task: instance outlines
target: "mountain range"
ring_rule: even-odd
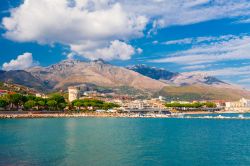
[[[189,100],[198,99],[223,99],[227,100],[238,99],[241,97],[250,97],[250,92],[237,86],[222,81],[217,78],[206,75],[187,73],[178,73],[145,65],[137,65],[126,67],[121,67],[112,65],[101,60],[98,60],[87,62],[76,60],[64,60],[57,64],[46,67],[37,66],[25,70],[7,71],[0,71],[0,81],[7,82],[11,82],[33,88],[38,90],[47,92],[61,90],[66,90],[68,86],[91,86],[97,88],[107,89],[113,91],[132,94],[136,94],[153,96],[162,95],[168,98],[185,99]]]

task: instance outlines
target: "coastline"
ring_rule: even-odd
[[[14,119],[21,118],[19,119],[26,118],[34,119],[37,118],[82,118],[86,117],[86,118],[90,117],[95,118],[168,118],[171,116],[169,115],[158,114],[144,115],[137,114],[119,113],[50,113],[34,114],[30,113],[18,114],[9,113],[11,114],[0,114],[0,119]]]
[[[8,113],[4,112],[0,113],[0,119],[16,119],[21,118],[19,119],[25,118],[29,119],[44,118],[86,118],[90,117],[95,118],[176,118],[180,117],[184,115],[186,116],[190,115],[194,115],[219,114],[227,114],[232,113],[239,114],[250,113],[248,112],[229,112],[225,111],[215,112],[207,112],[200,111],[196,112],[184,112],[169,114],[146,114],[126,113],[98,113],[94,112],[86,113],[67,113],[63,112],[53,113],[48,112],[44,113],[30,112],[12,112]]]

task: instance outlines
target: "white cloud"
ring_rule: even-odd
[[[136,50],[138,54],[142,54],[143,53],[143,49],[139,48],[136,49]]]
[[[193,44],[191,48],[183,51],[179,51],[175,53],[169,55],[168,57],[160,59],[153,60],[153,62],[161,63],[165,62],[182,64],[187,65],[201,64],[208,63],[212,63],[220,61],[239,60],[246,59],[250,59],[250,36],[246,35],[238,36],[229,35],[227,36],[223,36],[215,38],[215,36],[211,42],[205,43],[200,44],[199,42],[195,44],[196,43]]]
[[[35,65],[37,65],[37,62],[35,62],[34,63],[33,58],[31,53],[25,53],[23,54],[18,56],[17,59],[14,59],[9,62],[4,63],[2,67],[3,70],[8,70],[6,71],[13,70],[21,70],[26,69]]]
[[[153,18],[151,20],[153,29],[171,26],[176,25],[186,25],[211,20],[225,18],[233,18],[241,16],[250,16],[250,5],[248,0],[236,0],[238,1],[232,0],[170,0],[172,1],[166,0],[155,1],[149,0],[136,0],[134,1],[122,0],[124,6],[128,10],[142,14],[146,15],[149,18]]]
[[[242,79],[237,82],[241,83],[248,83],[249,85],[250,81],[250,78],[244,78],[246,79]]]
[[[155,40],[151,43],[154,44],[158,44],[160,42],[156,40]]]
[[[126,41],[143,36],[143,32],[148,24],[152,24],[153,29],[161,28],[176,25],[184,25],[196,23],[204,21],[223,18],[248,17],[250,14],[250,3],[246,0],[216,0],[214,1],[208,0],[133,0],[72,0],[24,0],[23,4],[18,7],[11,10],[9,17],[3,18],[2,24],[6,30],[5,37],[9,39],[21,42],[37,42],[43,44],[47,44],[60,43],[69,46],[73,52],[77,52],[78,54],[89,58],[88,53],[111,47],[110,43],[115,40]],[[108,56],[117,59],[123,56]]]
[[[184,38],[186,39],[173,40],[164,42],[163,44],[169,45],[180,44],[191,44],[193,40],[192,38]]]
[[[110,42],[116,40],[127,40],[133,38],[143,36],[143,31],[147,23],[147,18],[142,15],[138,15],[125,11],[120,3],[112,3],[108,0],[96,1],[98,0],[78,0],[72,1],[62,0],[55,0],[51,1],[47,0],[25,0],[24,3],[17,8],[11,10],[11,17],[5,17],[2,22],[7,31],[4,36],[9,39],[21,42],[26,42],[35,41],[39,43],[46,44],[61,43],[70,46],[71,50],[76,52],[88,58],[87,53],[99,49],[104,49],[109,46]],[[123,56],[111,56],[116,59]]]
[[[241,19],[235,22],[236,23],[247,23],[245,24],[250,23],[250,18],[244,18],[246,19]]]
[[[191,45],[198,44],[206,42],[214,42],[223,41],[227,41],[236,37],[237,36],[231,35],[224,35],[222,36],[217,37],[211,36],[205,36],[193,38],[188,38],[173,40],[163,42],[162,44],[171,45],[184,45],[184,44],[186,45],[193,44]]]
[[[211,66],[210,64],[206,65],[194,65],[186,66],[182,67],[182,69],[187,70],[192,70],[203,69],[207,68]]]
[[[249,76],[250,74],[250,66],[244,66],[242,67],[228,67],[220,69],[210,70],[205,71],[201,70],[198,70],[191,73],[198,74],[204,74],[212,76]]]
[[[70,59],[75,59],[73,58],[77,55],[73,52],[69,52],[71,53],[66,54],[67,58]]]
[[[88,58],[93,60],[94,59],[103,58],[101,59],[108,60],[117,59],[126,60],[130,59],[133,54],[135,54],[135,50],[132,46],[120,41],[116,40],[115,40],[113,41],[112,41],[109,47],[102,48],[100,49],[96,49],[95,51],[85,52],[85,56],[89,57]]]

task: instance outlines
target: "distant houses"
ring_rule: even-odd
[[[227,102],[224,104],[226,105],[225,108],[226,111],[236,111],[243,112],[250,111],[250,101],[249,99],[241,98],[239,101]]]
[[[0,90],[0,96],[2,96],[8,94],[8,91],[6,90]]]

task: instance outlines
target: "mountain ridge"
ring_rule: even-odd
[[[167,85],[162,82],[158,81],[142,75],[136,72],[129,70],[125,68],[112,65],[99,60],[95,61],[88,62],[72,60],[66,60],[56,64],[46,67],[34,67],[27,70],[29,72],[34,76],[43,80],[47,80],[51,86],[52,86],[56,89],[61,88],[74,83],[80,83],[78,84],[86,83],[90,82],[98,85],[110,87],[123,86],[130,86],[137,89],[157,91]],[[142,81],[145,84],[141,84]]]
[[[232,85],[213,77],[205,75],[199,75],[191,73],[179,73],[168,71],[164,69],[160,69],[153,67],[149,67],[145,65],[139,65],[126,67],[115,66],[99,59],[94,61],[89,62],[76,60],[65,60],[55,64],[46,67],[36,66],[25,70],[9,71],[0,71],[0,81],[10,81],[46,92],[47,91],[51,91],[66,90],[68,86],[91,86],[93,85],[105,89],[122,91],[122,93],[129,93],[134,95],[138,92],[144,95],[162,95],[168,97],[183,99],[190,97],[190,99],[196,99],[200,97],[201,100],[209,98],[214,99],[234,99],[242,97],[250,97],[250,92],[248,91]]]

